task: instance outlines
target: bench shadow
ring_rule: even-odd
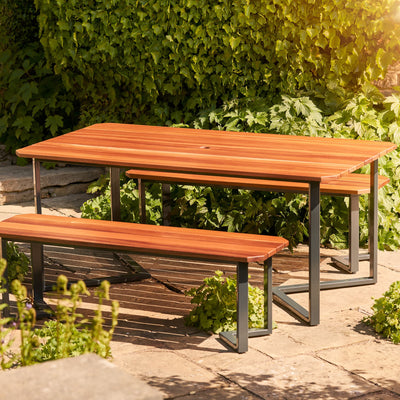
[[[78,249],[55,246],[44,246],[45,278],[48,287],[54,285],[59,275],[64,273],[71,282],[81,279],[88,281],[119,277],[127,277],[127,282],[112,284],[110,290],[110,298],[119,302],[120,312],[113,340],[153,346],[157,348],[189,348],[194,349],[206,340],[210,335],[184,325],[184,318],[193,308],[189,297],[185,296],[185,291],[202,283],[205,277],[212,276],[216,270],[221,270],[226,275],[230,276],[236,274],[236,266],[231,264],[162,257],[156,257],[133,254],[122,254],[96,249]],[[308,256],[304,253],[284,251],[274,257],[273,265],[274,271],[274,285],[283,284],[294,276],[290,274],[308,270]],[[251,285],[263,287],[263,268],[259,265],[252,263],[249,267]],[[98,301],[94,296],[84,297],[80,312],[88,317],[93,316]],[[145,271],[149,274],[147,279],[129,282],[136,270]],[[105,328],[109,327],[110,319],[109,311],[104,311]],[[29,254],[29,247],[21,245],[22,249]],[[26,280],[28,289],[32,279],[28,276]],[[110,302],[105,301],[105,309],[110,306]],[[45,297],[50,298],[51,294],[46,292]],[[91,294],[95,292],[95,288],[90,288]],[[216,352],[215,348],[209,352]]]

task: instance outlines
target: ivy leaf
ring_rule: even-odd
[[[229,41],[230,45],[232,49],[233,50],[234,50],[239,46],[241,42],[241,38],[239,37],[231,37]]]
[[[34,120],[31,116],[22,116],[24,117],[20,117],[15,120],[12,126],[19,128],[22,128],[28,131],[31,129],[32,124]]]
[[[21,87],[19,91],[19,93],[26,106],[29,102],[33,95],[38,93],[37,83],[35,82],[25,82]]]
[[[46,118],[45,127],[50,129],[51,134],[52,134],[54,137],[59,129],[59,128],[63,127],[63,117],[59,115],[51,115],[53,116],[49,116]]]
[[[392,112],[393,111],[396,117],[398,118],[400,113],[400,98],[397,96],[391,95],[386,98],[384,102],[386,104],[390,104],[390,108]]]
[[[376,55],[376,63],[380,69],[381,68],[382,70],[386,70],[387,67],[392,64],[393,58],[392,54],[386,51],[382,48],[379,48],[379,49]]]

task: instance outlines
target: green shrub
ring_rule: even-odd
[[[4,50],[8,48],[14,48],[17,44],[17,47],[21,48],[27,44],[39,41],[39,28],[37,19],[38,13],[35,8],[34,3],[30,0],[2,0],[0,3],[0,51]]]
[[[91,184],[88,189],[88,193],[98,193],[97,197],[87,200],[81,207],[81,218],[109,220],[111,219],[110,181],[109,176],[101,176],[99,180]],[[139,196],[136,182],[133,179],[129,180],[121,173],[120,188],[121,212],[121,220],[127,222],[140,222],[139,205]],[[146,206],[147,222],[155,224],[161,224],[161,189],[159,184],[147,185],[146,196]]]
[[[372,307],[373,315],[364,319],[364,321],[370,325],[372,325],[376,332],[382,335],[397,344],[400,343],[400,280],[391,284],[389,290],[385,292],[381,298],[375,300],[374,304]]]
[[[222,331],[231,331],[236,329],[237,319],[237,313],[236,300],[237,296],[236,291],[237,286],[236,277],[231,278],[227,277],[224,279],[222,271],[216,271],[213,277],[204,278],[204,282],[200,287],[191,289],[184,294],[192,297],[191,304],[197,304],[185,319],[186,325],[197,327],[208,332],[218,333]],[[262,290],[256,287],[249,285],[249,306],[248,310],[249,316],[249,328],[264,328],[264,294]]]
[[[81,125],[108,120],[126,122],[143,122],[157,124],[188,123],[202,110],[213,106],[217,107],[233,98],[247,98],[262,97],[268,106],[274,103],[280,94],[298,95],[303,94],[317,98],[332,109],[337,109],[348,93],[357,91],[364,82],[382,78],[387,68],[399,55],[399,26],[391,16],[397,0],[363,0],[356,3],[345,0],[332,0],[321,2],[313,0],[283,2],[279,0],[191,0],[184,2],[176,0],[135,0],[85,1],[58,0],[56,4],[47,0],[34,0],[38,9],[42,44],[49,62],[82,104]]]
[[[86,319],[77,311],[83,296],[89,294],[83,281],[71,284],[68,290],[68,279],[62,275],[58,277],[55,293],[59,296],[55,312],[55,320],[46,321],[43,327],[35,329],[36,319],[36,313],[27,297],[27,290],[17,278],[11,284],[11,291],[16,296],[18,312],[18,318],[15,322],[10,318],[0,318],[0,365],[3,370],[13,367],[30,365],[41,362],[80,355],[89,352],[95,353],[102,357],[106,358],[111,356],[110,343],[114,330],[117,324],[118,312],[118,302],[112,301],[112,313],[110,330],[103,330],[104,320],[102,316],[102,304],[105,299],[109,300],[109,282],[103,281],[95,293],[98,300],[98,306],[92,319]],[[10,334],[18,327],[21,341],[18,354],[12,351],[13,342],[10,338]],[[2,288],[3,281],[3,275],[6,265],[5,260],[0,259],[0,294],[6,290]],[[7,304],[0,304],[0,311],[4,310]]]
[[[60,77],[53,74],[51,70],[46,64],[43,51],[39,43],[33,43],[25,46],[21,49],[15,48],[10,48],[0,53],[0,94],[0,108],[2,112],[0,116],[0,142],[6,145],[8,150],[13,151],[20,147],[34,143],[71,130],[74,124],[76,116],[74,112],[75,105],[72,99],[66,92]]]
[[[19,248],[16,244],[12,242],[8,242],[7,245],[8,274],[8,280],[11,282],[16,279],[22,282],[29,271],[30,261],[29,257],[26,256]]]
[[[12,319],[8,317],[6,318],[2,317],[3,315],[3,310],[9,306],[4,303],[0,303],[0,368],[5,369],[10,368],[13,364],[13,357],[10,353],[13,341],[10,339],[10,335],[13,329],[10,325]],[[7,264],[4,259],[0,259],[0,297],[7,291],[4,287],[5,282],[3,277]]]

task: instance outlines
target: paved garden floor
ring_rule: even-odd
[[[73,279],[115,276],[128,278],[134,268],[144,268],[150,276],[142,281],[112,284],[111,298],[120,301],[120,316],[112,344],[113,363],[161,392],[166,399],[343,399],[400,399],[400,346],[378,337],[362,320],[370,311],[374,298],[380,297],[393,281],[400,280],[400,252],[379,252],[379,276],[377,285],[326,291],[321,292],[321,324],[314,327],[307,326],[274,305],[273,318],[278,325],[271,336],[249,339],[249,352],[240,355],[225,346],[216,335],[209,335],[185,326],[183,318],[191,309],[190,299],[184,295],[185,289],[199,284],[205,276],[210,276],[218,268],[229,274],[234,272],[234,266],[176,260],[162,257],[129,256],[98,251],[82,251],[77,254],[69,249],[46,247],[46,280],[53,282],[57,274],[62,273]],[[274,258],[274,284],[304,282],[307,277],[307,249],[302,247],[292,254],[284,252]],[[81,194],[44,200],[44,213],[79,216],[79,207],[83,200]],[[344,252],[321,249],[321,279],[340,279],[350,276],[331,267],[331,255]],[[29,203],[0,206],[0,220],[17,213],[33,212],[33,206]],[[81,311],[90,315],[96,304],[92,298],[86,298]],[[259,269],[255,265],[251,270],[251,282],[257,286],[261,277]],[[307,307],[308,294],[298,294],[295,298]],[[368,273],[368,264],[363,262],[356,276]],[[105,316],[109,322],[109,307],[105,305]]]

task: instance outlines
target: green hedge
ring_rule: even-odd
[[[0,4],[0,129],[0,143],[5,144],[9,151],[14,152],[17,148],[72,130],[78,120],[77,111],[78,105],[73,96],[66,91],[60,76],[55,75],[51,64],[47,63],[43,49],[39,41],[39,26],[37,20],[37,13],[34,4],[31,0],[3,0]],[[25,163],[20,158],[18,163]]]
[[[41,42],[57,74],[61,74],[68,89],[72,90],[83,104],[82,125],[103,120],[132,122],[173,123],[190,122],[199,111],[235,98],[250,97],[262,97],[268,105],[277,100],[281,92],[296,95],[301,91],[314,96],[322,96],[328,106],[336,106],[346,91],[356,91],[364,81],[382,77],[386,68],[399,54],[400,29],[390,17],[396,0],[365,0],[354,3],[343,0],[314,1],[246,0],[105,0],[99,1],[57,0],[35,0],[39,13],[39,21],[42,34]]]
[[[0,53],[0,93],[3,93],[0,97],[0,142],[6,145],[8,150],[14,151],[20,147],[34,143],[71,130],[78,119],[76,114],[76,105],[64,88],[61,78],[55,75],[47,65],[42,48],[38,42],[26,45],[21,49],[8,49]],[[20,163],[24,161],[19,159]]]
[[[37,20],[37,12],[32,1],[28,0],[1,0],[0,5],[0,51],[16,46],[21,47],[29,43],[36,42],[39,40],[39,30]]]

